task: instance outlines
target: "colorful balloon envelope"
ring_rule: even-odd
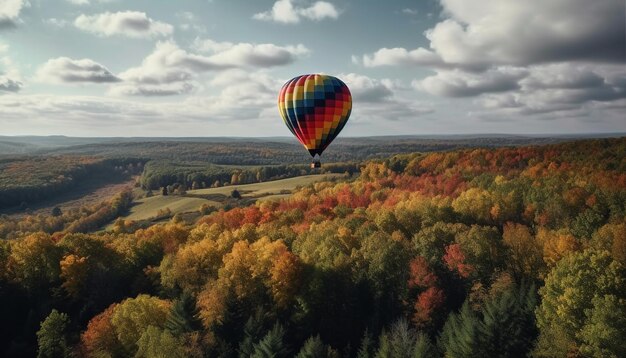
[[[321,74],[310,74],[296,77],[284,84],[279,94],[278,101],[278,107],[281,115],[288,128],[309,152],[311,156],[320,155],[337,136],[346,124],[351,113],[352,105],[351,93],[345,83],[335,77]]]

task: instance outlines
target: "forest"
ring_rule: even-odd
[[[417,152],[364,161],[350,178],[339,182],[319,182],[299,189],[289,197],[214,211],[191,222],[174,220],[131,231],[104,231],[97,228],[127,209],[132,194],[124,192],[94,208],[19,219],[0,217],[0,356],[15,357],[474,357],[626,357],[626,217],[626,138],[584,140],[536,146],[458,149],[442,152]]]
[[[0,159],[0,210],[18,206],[20,210],[25,210],[31,204],[72,191],[79,185],[91,181],[112,181],[124,179],[143,172],[143,167],[146,160],[134,158],[105,158],[88,156],[67,155],[63,156],[53,156],[19,157]]]

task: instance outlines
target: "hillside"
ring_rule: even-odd
[[[158,220],[180,214],[196,212],[200,211],[200,206],[205,205],[217,209],[221,208],[227,205],[234,206],[244,203],[252,203],[256,200],[267,200],[288,197],[292,190],[309,185],[315,182],[336,179],[343,176],[336,174],[328,174],[326,175],[311,175],[259,183],[239,185],[231,185],[224,187],[193,190],[189,190],[183,195],[170,195],[166,196],[160,195],[144,198],[134,201],[127,215],[121,217],[122,219],[135,221]],[[234,190],[238,191],[243,199],[242,203],[232,198],[231,194]],[[114,227],[110,224],[108,230]]]
[[[626,138],[577,141],[539,146],[464,149],[444,152],[400,154],[363,163],[358,177],[348,180],[311,182],[315,178],[303,177],[256,184],[191,190],[184,194],[142,199],[144,203],[172,200],[220,200],[236,189],[249,198],[190,221],[177,219],[142,228],[121,225],[111,232],[90,233],[88,225],[71,224],[72,230],[40,230],[40,223],[54,221],[43,217],[13,224],[0,220],[0,233],[14,239],[0,241],[0,295],[3,323],[0,333],[0,356],[32,355],[40,322],[67,322],[54,334],[79,356],[132,356],[150,347],[167,356],[244,356],[256,346],[286,357],[313,350],[330,357],[373,357],[532,356],[543,357],[585,356],[623,356],[626,314]],[[130,204],[126,196],[92,212],[122,212]],[[293,191],[290,197],[246,202],[250,198],[279,192],[287,187]]]

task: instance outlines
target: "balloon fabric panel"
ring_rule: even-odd
[[[343,128],[350,115],[352,106],[352,99],[348,87],[340,80],[332,76],[316,74],[295,77],[287,82],[282,88],[279,94],[278,105],[280,113],[287,127],[313,156],[317,154],[321,155],[326,148],[336,137]]]

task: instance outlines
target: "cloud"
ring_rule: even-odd
[[[420,48],[410,51],[403,48],[382,48],[371,55],[364,55],[362,59],[363,65],[367,67],[375,67],[387,65],[393,66],[396,65],[417,65],[439,67],[446,67],[442,59],[435,53],[429,50],[422,48]],[[354,63],[358,62],[358,58],[353,57],[353,61]]]
[[[17,22],[19,22],[19,15],[22,9],[29,6],[29,2],[26,0],[2,0],[0,3],[0,30],[7,28],[15,27]]]
[[[418,10],[410,8],[405,8],[401,10],[402,12],[403,13],[409,15],[417,15],[419,13]]]
[[[599,2],[583,0],[554,0],[547,2],[540,0],[519,1],[515,0],[441,0],[443,12],[447,17],[424,34],[430,42],[430,49],[420,47],[414,50],[400,49],[380,49],[373,54],[363,56],[363,63],[367,66],[400,65],[420,65],[436,67],[438,63],[428,63],[423,57],[440,60],[447,65],[464,69],[485,70],[492,66],[508,65],[519,66],[566,61],[580,61],[606,63],[623,63],[626,50],[626,39],[623,32],[626,27],[624,0],[607,0]]]
[[[125,36],[133,38],[146,38],[167,36],[173,34],[173,27],[169,24],[153,20],[147,16],[145,12],[129,11],[124,11],[115,13],[107,12],[90,16],[82,14],[75,19],[74,24],[77,28],[102,36]]]
[[[21,88],[23,84],[19,81],[12,79],[5,75],[1,74],[0,75],[0,95],[4,92],[18,92]]]
[[[90,59],[84,59],[76,60],[66,57],[58,57],[60,58],[51,59],[38,68],[35,78],[41,82],[56,83],[108,83],[121,81],[104,66]]]
[[[519,81],[520,89],[504,94],[493,94],[480,97],[477,101],[483,108],[491,110],[495,113],[502,113],[524,115],[532,115],[562,112],[580,111],[595,106],[599,103],[604,103],[603,108],[610,109],[612,102],[618,103],[626,100],[626,70],[620,65],[598,65],[594,66],[587,64],[552,64],[550,65],[539,65],[530,67],[528,76]]]
[[[19,70],[8,55],[4,54],[8,52],[9,46],[0,42],[0,94],[8,93],[13,92],[17,92],[21,90],[23,86]]]
[[[341,75],[341,79],[347,84],[350,89],[354,101],[359,102],[361,101],[366,102],[381,102],[390,99],[393,95],[393,93],[389,86],[386,85],[381,81],[362,75],[351,73],[347,74]]]
[[[394,91],[400,88],[392,81],[388,79],[377,80],[364,75],[352,73],[339,75],[349,88],[351,92],[354,104],[352,118],[358,121],[370,121],[411,119],[426,114],[434,112],[432,106],[410,99],[400,99]]]
[[[88,0],[65,0],[68,2],[75,5],[86,5],[90,3],[90,1]]]
[[[514,90],[520,87],[518,81],[527,76],[527,71],[522,68],[502,67],[500,68],[495,68],[479,74],[466,72],[459,70],[446,70],[438,71],[435,75],[427,77],[421,80],[413,81],[412,85],[415,88],[435,95],[447,97],[465,97],[476,96],[485,93],[504,92]]]
[[[193,48],[207,54],[196,54],[183,50],[174,42],[159,42],[152,53],[145,58],[140,66],[128,69],[118,75],[124,82],[111,88],[108,94],[117,95],[142,95],[146,96],[186,94],[198,87],[197,76],[203,73],[213,71],[222,71],[235,68],[265,68],[290,64],[295,61],[297,57],[310,52],[303,45],[291,46],[279,46],[271,44],[259,44],[219,42],[208,39],[196,39]]]
[[[304,18],[315,21],[320,21],[326,19],[337,19],[339,16],[339,12],[332,3],[324,1],[317,1],[308,7],[295,7],[292,0],[277,0],[274,4],[271,10],[259,13],[253,15],[253,19],[265,21],[271,21],[286,24],[295,24],[300,22],[302,18]]]
[[[56,27],[61,28],[63,28],[67,26],[68,25],[68,21],[63,19],[51,18],[47,19],[43,19],[44,23],[49,24]]]
[[[289,64],[295,61],[297,57],[306,55],[310,52],[304,45],[300,44],[293,46],[279,46],[272,44],[263,44],[241,43],[234,44],[229,42],[217,42],[210,39],[195,39],[193,46],[197,51],[212,53],[211,59],[216,63],[225,65],[229,64],[234,66],[269,67],[285,65]]]

